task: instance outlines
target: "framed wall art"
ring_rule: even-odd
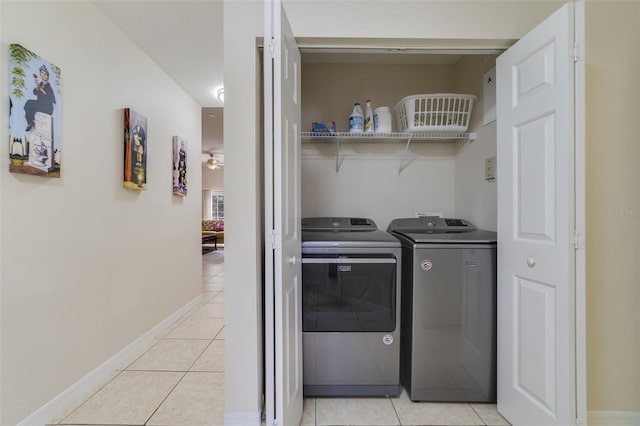
[[[146,166],[147,152],[147,118],[129,108],[124,108],[124,180],[123,184],[124,188],[135,190],[146,190],[146,182],[147,170]]]
[[[186,196],[187,194],[187,160],[186,143],[178,136],[173,136],[173,195]]]
[[[19,44],[11,44],[9,51],[10,58],[9,87],[10,108],[9,117],[9,137],[10,172],[60,178],[61,164],[61,72],[60,68]]]

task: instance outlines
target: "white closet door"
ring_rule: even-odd
[[[575,204],[574,54],[574,4],[566,4],[499,57],[497,63],[498,191],[498,409],[513,425],[575,425],[576,414],[575,291],[575,254],[573,243]]]
[[[300,123],[301,117],[300,94],[300,54],[280,0],[266,2],[265,17],[265,157],[266,185],[265,189],[266,255],[266,319],[266,386],[267,424],[284,425],[298,425],[301,419],[303,403],[302,360],[302,287],[301,276]]]

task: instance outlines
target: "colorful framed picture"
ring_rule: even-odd
[[[147,118],[129,108],[124,108],[124,180],[123,184],[124,188],[136,190],[146,190],[146,182],[147,170],[146,166],[147,152]]]
[[[10,44],[9,96],[10,100],[9,127],[10,136],[9,140],[10,172],[59,178],[61,169],[61,84],[61,69],[19,44]]]
[[[178,136],[173,136],[173,195],[183,196],[187,196],[187,162],[186,143]]]

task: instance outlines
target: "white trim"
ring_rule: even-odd
[[[586,317],[586,192],[586,138],[585,97],[586,93],[585,84],[585,1],[576,1],[574,8],[574,45],[581,46],[581,59],[574,63],[574,136],[575,140],[574,151],[574,182],[575,206],[574,231],[577,235],[575,255],[575,293],[575,372],[576,424],[585,424],[587,417],[587,380]]]
[[[264,245],[264,363],[264,406],[266,426],[273,426],[275,417],[275,314],[274,263],[276,242],[280,239],[276,238],[274,222],[274,157],[273,88],[273,33],[274,23],[273,10],[274,6],[271,0],[264,0],[264,43],[267,47],[263,59],[263,91],[264,171]],[[240,413],[225,413],[225,424],[235,418]]]
[[[589,426],[635,426],[640,424],[640,411],[588,411],[588,422]]]
[[[202,302],[203,295],[201,294],[165,319],[100,365],[29,416],[20,422],[17,426],[36,426],[45,425],[88,393],[108,377],[110,373],[120,368],[125,361],[133,358],[136,354],[140,355],[148,349],[148,343],[186,313]]]
[[[222,285],[223,287],[223,284],[216,283],[214,284],[205,284],[207,283],[203,284],[203,291],[208,292],[217,292],[222,291],[220,287]],[[220,244],[218,247],[220,248]]]
[[[224,412],[224,426],[261,426],[261,412]]]

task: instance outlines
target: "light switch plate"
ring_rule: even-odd
[[[496,179],[496,157],[490,157],[485,160],[485,180],[490,181],[492,181]]]

